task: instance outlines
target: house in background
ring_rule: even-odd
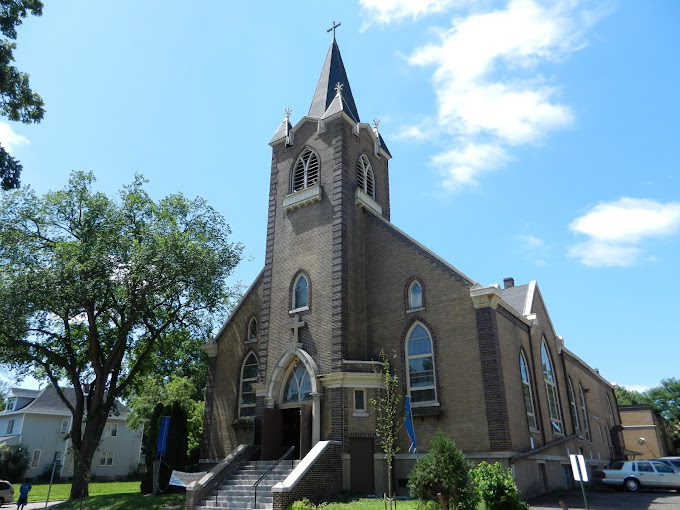
[[[673,434],[668,423],[657,410],[653,410],[648,404],[619,405],[623,437],[626,447],[636,451],[636,457],[640,459],[649,459],[673,455],[675,454],[672,439]]]
[[[8,393],[6,409],[0,413],[0,444],[5,444],[11,448],[21,444],[29,450],[29,468],[24,476],[30,479],[35,479],[51,468],[52,464],[55,460],[60,462],[60,469],[56,475],[60,478],[70,478],[73,473],[70,433],[72,422],[72,415],[60,398],[52,385],[40,390],[31,390],[14,388]],[[122,478],[139,469],[142,439],[142,427],[131,431],[127,426],[125,418],[129,411],[122,403],[118,402],[116,412],[109,417],[98,450],[93,458],[91,469],[92,478]],[[75,403],[75,393],[73,388],[61,388],[68,400]]]

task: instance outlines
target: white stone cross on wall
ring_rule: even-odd
[[[306,325],[305,321],[301,321],[299,317],[300,316],[296,314],[295,319],[295,321],[291,327],[292,330],[293,328],[294,334],[293,340],[295,343],[299,343],[299,329],[305,326]]]

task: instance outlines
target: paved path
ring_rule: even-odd
[[[40,502],[30,502],[25,506],[25,510],[37,510],[45,508],[45,501]],[[48,506],[49,507],[57,504],[63,502],[63,500],[56,500],[54,501],[49,501]],[[16,509],[16,501],[11,505],[6,505],[3,510],[6,508],[10,510]]]
[[[643,491],[637,493],[617,492],[612,490],[593,488],[587,491],[587,499],[590,510],[680,510],[680,492],[658,490],[653,492]],[[572,490],[562,493],[545,495],[529,501],[531,510],[551,510],[560,509],[559,500],[565,502],[569,510],[585,509],[583,496],[580,490]]]

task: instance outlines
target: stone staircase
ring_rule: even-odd
[[[257,489],[257,506],[255,506],[255,491],[253,484],[269,470],[275,461],[253,461],[245,463],[219,486],[217,491],[212,495],[200,506],[200,510],[235,509],[241,510],[258,509],[273,509],[273,498],[271,489],[277,483],[284,480],[292,471],[299,461],[284,460],[270,472],[260,483]]]

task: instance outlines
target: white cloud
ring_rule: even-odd
[[[416,125],[406,125],[401,127],[401,128],[394,138],[398,139],[403,139],[421,141],[431,140],[438,135],[438,131],[433,125],[432,119],[428,119]]]
[[[367,12],[371,21],[374,21],[380,24],[386,24],[408,18],[416,19],[425,15],[443,12],[452,6],[467,3],[463,0],[360,0],[360,4]]]
[[[587,235],[591,239],[573,246],[569,251],[569,255],[578,258],[584,264],[590,266],[630,266],[638,260],[642,252],[641,244],[648,239],[673,235],[680,230],[680,202],[671,202],[663,203],[652,200],[623,197],[617,201],[598,204],[588,212],[571,223],[569,229],[577,233]]]
[[[469,143],[462,148],[451,150],[433,157],[432,161],[434,165],[440,167],[444,178],[443,183],[444,188],[453,191],[465,185],[476,185],[478,182],[477,178],[479,174],[492,170],[502,165],[508,158],[507,154],[501,147],[490,144],[481,144]]]
[[[16,145],[23,144],[28,144],[29,140],[25,137],[14,132],[9,124],[0,121],[0,142],[7,152],[11,153]]]

